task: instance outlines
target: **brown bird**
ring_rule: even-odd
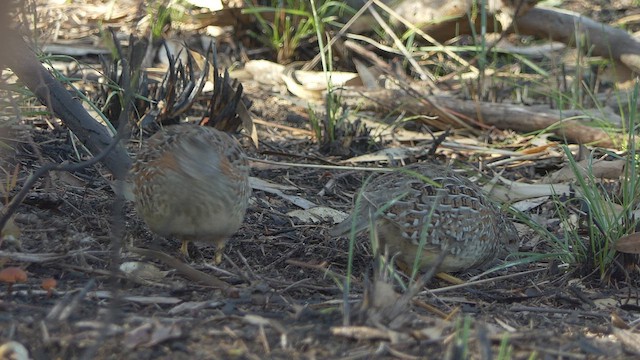
[[[226,239],[238,230],[246,212],[251,191],[248,180],[249,168],[245,155],[237,141],[225,133],[210,127],[182,124],[166,127],[156,133],[145,142],[132,167],[133,191],[135,195],[137,211],[152,231],[162,236],[174,236],[182,241],[181,251],[188,257],[187,245],[189,241],[203,241],[216,243],[215,260],[216,265],[221,262]]]
[[[497,206],[484,196],[477,186],[445,167],[429,163],[412,164],[374,178],[363,187],[359,209],[329,232],[332,236],[347,235],[353,226],[356,232],[369,228],[370,222],[374,221],[382,250],[387,245],[390,255],[398,255],[397,262],[406,269],[412,269],[417,256],[419,269],[426,270],[436,262],[443,251],[447,253],[437,270],[441,272],[459,272],[480,267],[490,263],[498,257],[517,250],[519,241],[517,232],[512,222],[501,212]],[[421,238],[423,242],[422,252],[418,254]]]

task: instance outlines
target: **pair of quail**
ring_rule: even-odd
[[[474,184],[444,167],[432,164],[414,164],[374,178],[363,188],[359,209],[330,232],[335,236],[347,234],[353,226],[358,233],[375,223],[382,246],[386,246],[391,254],[398,254],[398,260],[410,266],[414,263],[422,238],[422,249],[417,258],[421,269],[431,266],[441,253],[447,253],[437,270],[447,272],[457,272],[479,267],[490,262],[500,254],[517,249],[518,236],[513,225],[492,202],[488,200]],[[216,246],[215,263],[221,262],[225,240],[238,230],[243,220],[251,191],[248,181],[249,169],[245,155],[236,141],[225,133],[212,128],[186,124],[166,127],[147,140],[139,153],[132,169],[137,210],[151,230],[162,236],[174,236],[182,241],[182,250],[186,255],[187,243],[194,240],[214,242]]]

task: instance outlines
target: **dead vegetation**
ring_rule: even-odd
[[[3,200],[0,269],[22,269],[27,275],[0,288],[0,360],[28,350],[30,358],[169,358],[173,359],[346,358],[632,358],[638,355],[638,244],[635,219],[640,191],[636,167],[637,79],[638,9],[618,2],[568,2],[562,7],[583,13],[581,17],[527,2],[489,2],[484,38],[479,7],[454,6],[447,22],[423,24],[436,1],[406,1],[423,6],[415,19],[399,5],[389,12],[384,1],[375,1],[352,26],[335,27],[333,19],[349,23],[350,13],[324,13],[323,44],[332,46],[330,84],[322,70],[317,34],[310,31],[282,52],[250,35],[263,30],[243,2],[226,1],[220,9],[132,1],[70,2],[27,2],[3,14],[16,14],[13,29],[3,28],[1,104],[0,191]],[[521,236],[520,251],[491,273],[460,274],[465,283],[452,285],[427,276],[416,282],[375,258],[366,233],[354,239],[330,237],[328,231],[350,211],[359,188],[371,173],[361,168],[388,168],[418,161],[436,161],[454,167],[509,209]],[[212,267],[213,247],[193,246],[190,260],[178,257],[178,242],[151,233],[126,200],[126,172],[138,146],[159,124],[186,120],[233,130],[243,129],[241,140],[252,161],[252,200],[242,229],[229,240],[223,264]],[[277,29],[297,29],[304,18],[266,10],[264,22],[282,21]],[[207,50],[216,31],[216,65]],[[229,102],[238,107],[216,118]],[[280,65],[268,60],[297,61]]]

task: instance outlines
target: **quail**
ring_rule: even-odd
[[[251,190],[248,179],[249,167],[245,155],[237,141],[227,134],[210,127],[185,124],[164,127],[146,140],[138,154],[131,171],[136,208],[139,214],[153,232],[166,237],[173,236],[182,241],[181,252],[188,257],[187,245],[189,241],[213,242],[216,246],[214,262],[218,265],[221,261],[226,240],[239,229],[247,209]]]
[[[337,236],[348,234],[353,227],[356,233],[368,228],[374,222],[382,250],[387,247],[390,255],[397,255],[396,261],[406,269],[412,269],[416,259],[419,269],[425,270],[434,265],[444,251],[444,258],[437,268],[438,272],[460,272],[483,267],[497,258],[517,250],[519,239],[514,225],[500,209],[482,193],[476,185],[444,166],[428,163],[419,163],[377,176],[364,185],[358,207],[349,217],[330,231],[330,235]],[[423,249],[418,253],[421,240]]]

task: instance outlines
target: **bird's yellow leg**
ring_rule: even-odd
[[[216,246],[214,258],[214,263],[215,265],[219,265],[222,261],[222,259],[224,251],[226,239],[222,239],[220,240],[216,240],[215,242]]]
[[[185,258],[189,258],[188,245],[189,241],[187,240],[183,240],[180,242],[182,242],[181,246],[180,251],[183,255]]]
[[[435,276],[440,279],[455,285],[462,284],[464,283],[464,281],[450,274],[443,272],[438,272]],[[412,273],[411,268],[405,263],[401,261],[397,261],[396,264],[400,270],[404,272],[405,274],[409,275]]]

